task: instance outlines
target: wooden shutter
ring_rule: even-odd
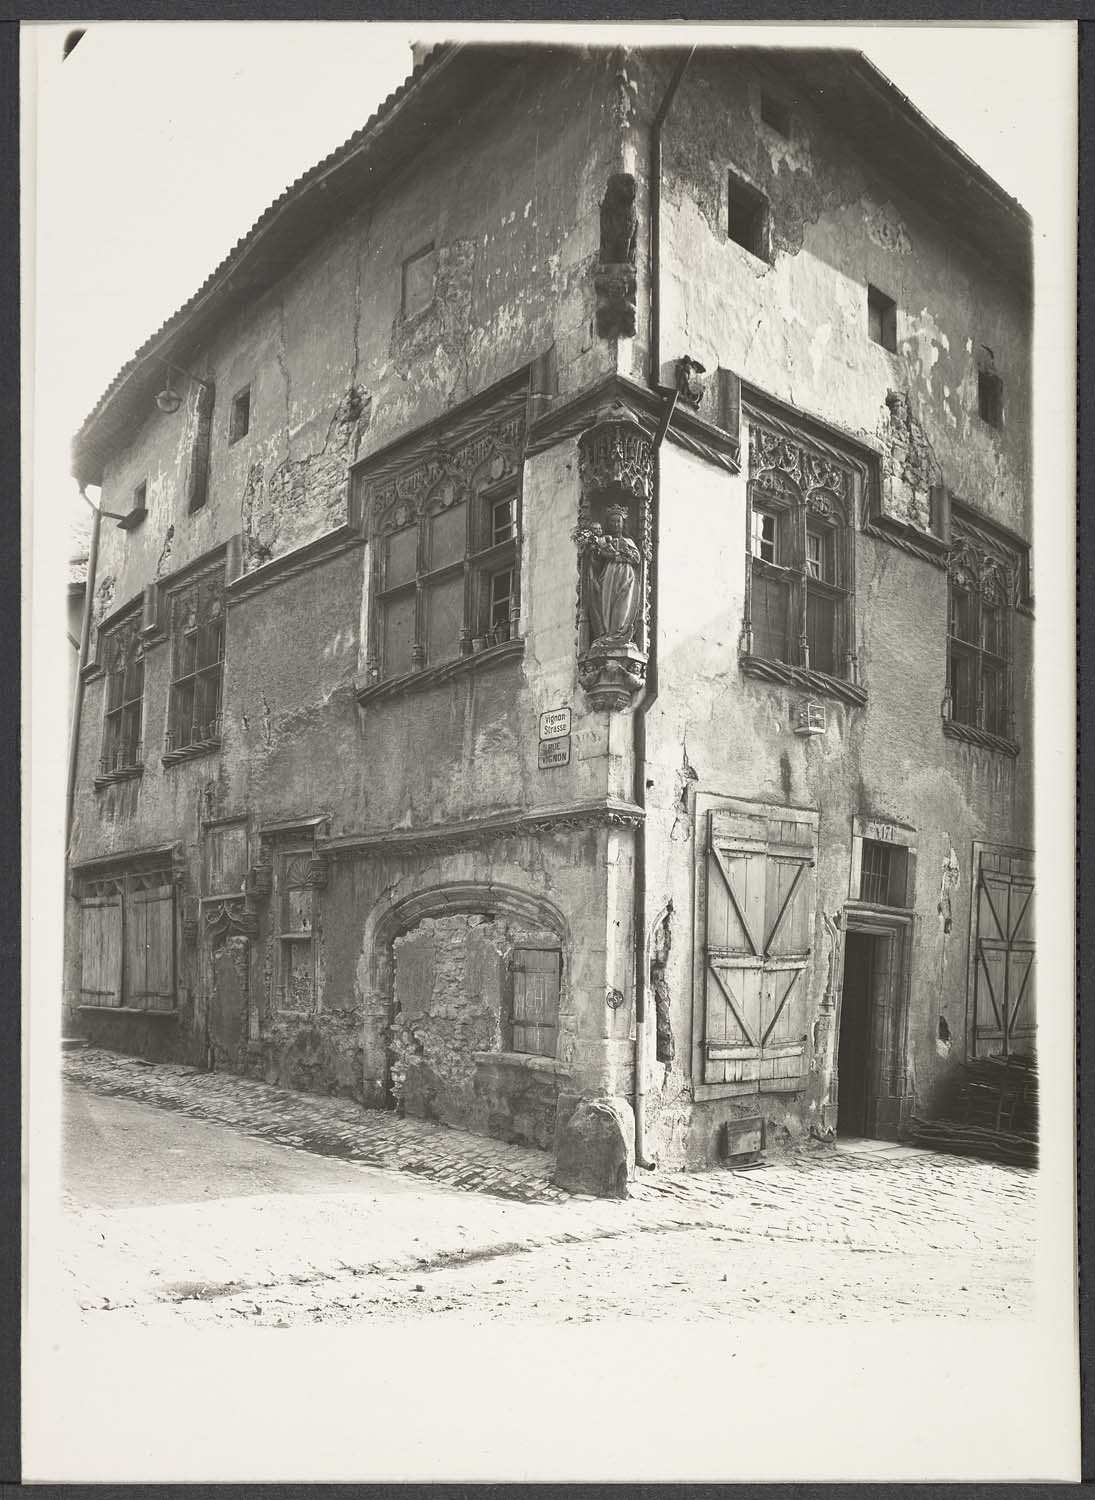
[[[812,927],[816,816],[779,817],[779,809],[764,811],[715,811],[710,814],[708,850],[705,952],[705,1022],[703,1083],[736,1085],[739,1092],[795,1091],[805,1086],[806,989]]]
[[[86,898],[81,905],[81,969],[80,1004],[94,1006],[119,1006],[122,1002],[121,982],[122,968],[122,898],[120,893]]]
[[[174,894],[172,885],[130,890],[127,896],[125,935],[127,1001],[131,1005],[150,1010],[172,1010],[175,1006]]]
[[[974,1052],[976,1056],[1033,1052],[1036,1028],[1034,982],[1033,863],[1027,858],[982,850],[977,873],[974,1014]]]
[[[556,1053],[560,981],[560,952],[556,949],[519,948],[514,950],[511,961],[513,985],[512,1018],[512,1047],[514,1051],[554,1057]]]

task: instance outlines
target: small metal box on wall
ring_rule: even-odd
[[[725,1166],[738,1167],[753,1165],[760,1161],[765,1152],[765,1121],[763,1115],[725,1121],[720,1129],[719,1142],[719,1156]]]

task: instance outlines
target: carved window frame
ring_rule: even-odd
[[[858,687],[855,604],[855,529],[860,497],[867,478],[863,465],[750,413],[750,475],[747,489],[745,605],[740,656],[743,669],[767,676],[770,667],[777,677],[794,683],[800,678],[822,691],[828,686],[841,696]],[[786,637],[782,656],[758,647],[757,617],[761,590],[766,584],[786,589]],[[831,604],[833,621],[831,658],[819,663],[816,646],[811,653],[811,606]],[[772,516],[775,521],[775,561],[761,557],[755,516]],[[810,537],[819,539],[820,568],[811,567]]]
[[[948,580],[946,682],[943,703],[944,733],[1016,755],[1014,690],[1014,616],[1027,599],[1029,556],[1026,548],[999,533],[990,523],[963,510],[952,499],[950,520],[951,544],[947,559]],[[991,694],[985,691],[988,683],[994,684]]]
[[[220,747],[226,649],[227,615],[223,562],[169,594],[168,609],[172,659],[163,763],[167,765],[214,751]]]
[[[519,639],[521,596],[522,481],[525,421],[523,404],[482,420],[462,436],[440,434],[424,454],[420,448],[364,478],[363,512],[371,554],[368,623],[367,687],[409,682],[432,669],[450,667],[475,653]],[[429,613],[441,587],[462,580],[460,620],[455,640],[431,643]],[[431,555],[432,531],[439,518],[464,506],[462,545],[436,567]],[[413,602],[410,614],[411,637],[405,661],[397,659],[385,640],[390,608],[400,602]],[[391,574],[391,538],[406,535],[406,566],[394,580]],[[510,525],[498,527],[498,507],[511,505]]]
[[[104,708],[102,747],[97,785],[140,774],[143,769],[143,714],[145,650],[140,632],[141,615],[135,614],[104,632],[103,655],[105,662]]]

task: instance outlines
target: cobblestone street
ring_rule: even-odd
[[[330,1099],[294,1093],[228,1075],[146,1063],[91,1049],[66,1054],[65,1279],[82,1316],[148,1324],[249,1322],[277,1326],[446,1315],[458,1319],[584,1321],[633,1316],[703,1320],[762,1316],[824,1322],[935,1317],[1012,1318],[1029,1312],[1035,1175],[1022,1169],[868,1142],[812,1149],[746,1172],[643,1173],[625,1203],[566,1194],[549,1183],[551,1156]]]

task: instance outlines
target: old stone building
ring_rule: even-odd
[[[66,962],[68,1020],[99,1044],[352,1097],[550,1148],[580,1100],[603,1100],[649,1160],[696,1166],[811,1135],[896,1135],[912,1112],[939,1112],[966,1056],[1032,1049],[1030,226],[1025,214],[858,53],[751,49],[645,52],[458,45],[434,48],[359,133],[285,192],[198,291],[124,367],[75,438],[74,474],[126,520],[103,529],[81,719]]]

